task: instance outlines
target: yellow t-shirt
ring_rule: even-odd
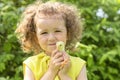
[[[24,67],[27,66],[30,68],[34,75],[35,79],[36,80],[40,80],[40,78],[44,75],[48,68],[49,60],[50,62],[50,57],[48,56],[43,52],[39,54],[34,56],[30,57],[23,62],[23,65]],[[68,72],[68,76],[69,76],[73,79],[71,80],[76,80],[76,79],[80,72],[82,68],[85,64],[86,62],[83,60],[77,57],[70,56],[71,63],[71,67]],[[59,80],[58,76],[56,76],[55,80]]]

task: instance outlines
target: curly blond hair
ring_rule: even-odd
[[[82,23],[80,17],[80,15],[78,15],[78,11],[76,7],[72,5],[73,6],[66,4],[65,4],[58,2],[50,2],[42,3],[39,1],[36,2],[28,6],[23,13],[21,17],[22,19],[18,25],[18,26],[15,32],[15,33],[19,34],[17,36],[21,44],[23,51],[28,52],[33,51],[35,53],[39,53],[41,50],[40,46],[39,46],[36,34],[36,27],[34,19],[36,15],[39,15],[36,13],[41,13],[49,15],[49,16],[57,14],[62,14],[63,19],[64,19],[67,30],[67,34],[68,38],[66,45],[66,49],[72,50],[76,42],[80,41],[82,32]]]

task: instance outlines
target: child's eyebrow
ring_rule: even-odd
[[[56,30],[57,29],[61,29],[59,28],[53,28]]]
[[[53,29],[56,29],[54,30],[58,29],[63,30],[63,28],[58,27]]]
[[[39,32],[43,32],[48,30],[47,29],[43,29]]]
[[[38,29],[38,33],[44,32],[48,30],[46,29]]]
[[[57,28],[52,28],[56,30],[56,29],[63,30],[65,29],[61,27],[55,27]]]

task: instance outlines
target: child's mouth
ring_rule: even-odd
[[[56,46],[56,43],[50,43],[52,44],[48,44],[51,46]]]

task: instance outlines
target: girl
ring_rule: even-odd
[[[20,40],[22,48],[25,52],[29,52],[32,51],[37,54],[35,55],[30,57],[23,62],[24,72],[24,80],[87,80],[86,71],[86,66],[85,61],[79,58],[70,56],[66,51],[62,51],[58,50],[56,46],[56,43],[60,41],[64,42],[66,50],[71,50],[72,52],[75,43],[78,41],[80,41],[82,29],[81,27],[81,23],[78,16],[76,8],[75,8],[72,6],[68,5],[58,2],[48,2],[44,3],[36,2],[36,3],[29,5],[24,12],[22,16],[23,19],[21,21],[16,30],[16,32],[18,35],[18,39]],[[66,60],[67,60],[65,64],[63,66],[63,62]]]

